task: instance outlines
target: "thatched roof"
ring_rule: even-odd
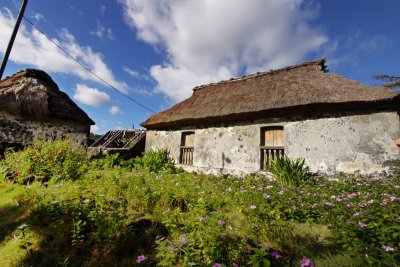
[[[252,120],[275,117],[288,117],[296,115],[326,114],[348,111],[357,111],[399,107],[400,92],[382,87],[367,86],[339,75],[326,73],[325,59],[314,61],[267,72],[257,73],[243,77],[197,87],[193,89],[193,93],[191,97],[177,104],[168,110],[155,114],[140,125],[150,129],[163,129],[178,126],[185,126],[203,124]]]
[[[31,117],[39,119],[44,119],[48,117],[52,117],[66,120],[70,120],[94,125],[95,124],[82,109],[81,109],[69,98],[67,94],[59,90],[57,85],[48,74],[43,71],[32,69],[28,69],[19,72],[10,77],[6,78],[0,82],[0,110],[8,113],[22,117]]]

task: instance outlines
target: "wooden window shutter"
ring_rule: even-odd
[[[188,146],[193,147],[195,142],[193,141],[195,141],[194,137],[195,139],[195,134],[191,132],[189,133],[184,133],[183,136],[184,138],[183,142],[183,146]]]
[[[278,147],[276,146],[283,147],[284,145],[284,134],[283,127],[267,127],[269,128],[264,128],[262,129],[263,133],[263,137],[262,140],[261,145],[265,146],[274,147]]]

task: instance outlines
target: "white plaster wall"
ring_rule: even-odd
[[[145,151],[152,150],[156,151],[165,148],[170,151],[170,156],[173,160],[175,164],[179,163],[179,158],[181,139],[181,131],[159,131],[147,130],[146,133],[146,138]]]
[[[395,141],[399,136],[399,118],[396,112],[385,112],[367,115],[355,115],[332,118],[313,119],[289,122],[274,122],[270,120],[261,120],[252,123],[248,122],[229,126],[188,128],[180,130],[162,131],[147,130],[146,139],[146,150],[151,149],[156,150],[164,148],[170,149],[170,154],[175,163],[179,162],[179,151],[182,131],[195,131],[194,166],[182,166],[189,171],[197,171],[205,173],[242,175],[260,171],[260,128],[268,126],[283,126],[285,134],[285,154],[291,158],[304,158],[313,171],[318,171],[329,174],[341,172],[352,173],[359,171],[363,174],[386,171],[384,165],[389,161],[399,160],[399,153]]]
[[[291,158],[304,158],[313,171],[320,171],[324,173],[331,174],[340,172],[351,173],[358,171],[363,174],[367,174],[384,171],[388,168],[382,167],[389,161],[399,160],[399,153],[395,141],[399,134],[399,118],[396,112],[383,112],[366,115],[358,115],[291,122],[287,123],[284,128],[286,141],[285,146],[285,153]]]

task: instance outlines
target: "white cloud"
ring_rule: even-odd
[[[167,54],[168,61],[161,65],[152,66],[150,72],[158,84],[156,90],[164,93],[176,101],[181,100],[191,94],[191,90],[194,86],[230,78],[241,74],[274,68],[299,62],[303,60],[308,53],[316,51],[327,41],[327,37],[318,29],[309,24],[318,14],[318,7],[306,5],[304,0],[203,0],[174,0],[161,2],[156,0],[118,0],[124,7],[125,19],[130,26],[136,29],[139,38],[157,48],[164,49]]]
[[[360,64],[360,59],[363,58],[377,56],[394,45],[394,41],[390,38],[384,35],[380,34],[368,36],[359,29],[355,28],[338,36],[324,48],[324,53],[329,59],[329,63],[330,69],[335,69],[341,66],[352,66],[354,67]]]
[[[101,4],[100,9],[102,14],[104,15],[106,11],[106,6],[103,4]]]
[[[45,19],[45,17],[41,14],[39,13],[37,13],[33,15],[33,18],[38,22]]]
[[[123,66],[122,68],[127,74],[133,78],[135,78],[141,80],[149,80],[149,77],[140,73],[137,71],[130,68],[126,66]]]
[[[90,132],[97,134],[101,133],[100,132],[100,128],[96,125],[91,125]]]
[[[77,83],[75,92],[73,98],[84,104],[85,104],[98,107],[110,101],[110,97],[107,93],[102,92],[95,88],[91,88],[83,84],[78,84]]]
[[[10,60],[18,64],[26,64],[50,72],[64,73],[77,76],[83,79],[92,81],[103,84],[100,80],[88,72],[60,50],[44,36],[33,27],[31,31],[22,24],[21,25],[10,56]],[[124,82],[118,81],[113,74],[104,61],[102,54],[93,51],[91,47],[79,45],[74,36],[67,29],[62,29],[59,34],[59,38],[53,38],[52,41],[60,45],[69,53],[80,61],[99,76],[122,92],[127,92],[129,86]],[[0,53],[4,53],[7,46],[5,42],[8,41],[15,23],[15,19],[9,9],[4,8],[0,13]]]
[[[105,37],[106,37],[111,40],[115,40],[115,38],[111,29],[104,27],[98,20],[97,24],[98,24],[97,30],[93,31],[89,31],[91,35],[93,35],[99,37],[101,39]]]
[[[122,114],[122,111],[116,106],[111,106],[109,110],[109,112],[113,115]]]

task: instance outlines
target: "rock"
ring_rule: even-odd
[[[31,175],[28,175],[23,178],[22,179],[22,183],[25,185],[34,181],[35,180],[35,176]]]
[[[35,180],[41,183],[44,183],[48,181],[49,179],[43,176],[36,176]]]

